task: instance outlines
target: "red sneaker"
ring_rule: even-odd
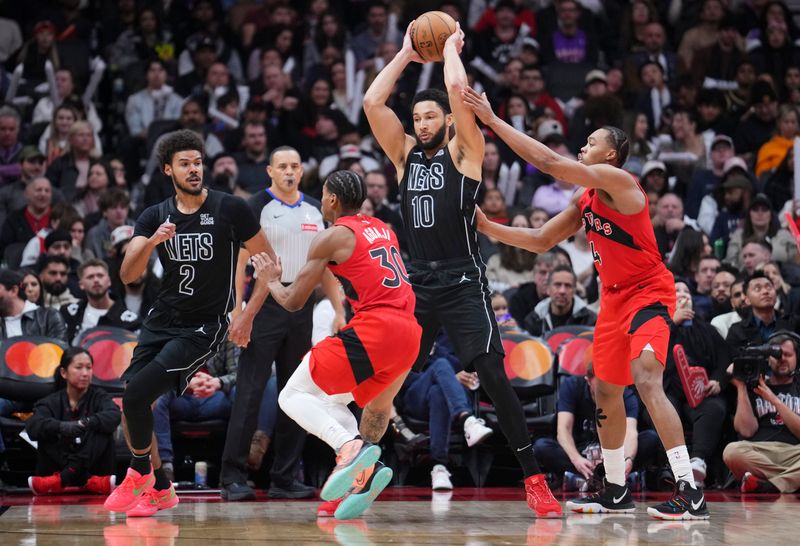
[[[745,472],[741,481],[740,490],[743,493],[781,493],[770,481],[761,479],[749,472]]]
[[[174,507],[180,502],[173,486],[172,483],[167,490],[159,491],[151,488],[144,496],[140,498],[137,505],[126,513],[128,517],[149,517],[162,510]]]
[[[544,474],[536,474],[525,479],[525,487],[528,506],[534,511],[537,517],[542,518],[553,518],[562,517],[562,509],[560,505],[553,495],[546,481]]]
[[[105,495],[109,494],[115,489],[116,481],[116,476],[113,475],[109,476],[90,476],[83,488],[85,491],[96,494]]]
[[[126,512],[134,507],[138,504],[139,500],[155,483],[155,478],[151,467],[150,471],[147,475],[142,475],[131,468],[128,468],[126,476],[122,483],[113,491],[105,501],[104,506],[107,510],[115,512]]]
[[[64,489],[61,484],[60,473],[54,473],[53,475],[40,477],[41,476],[32,476],[28,478],[28,484],[30,488],[35,495],[43,495],[58,494],[62,493]]]
[[[331,501],[327,501],[323,502],[318,506],[317,511],[317,517],[325,518],[328,517],[333,517],[336,510],[341,503],[344,499],[344,497]]]

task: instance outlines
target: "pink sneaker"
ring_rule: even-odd
[[[126,512],[128,517],[147,517],[152,516],[161,510],[172,508],[178,504],[179,500],[172,483],[167,490],[160,491],[153,489],[148,490],[139,500],[138,504],[133,508]]]
[[[120,485],[109,495],[104,504],[104,506],[107,510],[115,512],[126,512],[134,507],[138,504],[139,500],[155,483],[155,478],[151,467],[150,471],[147,475],[142,475],[131,468],[128,468],[126,476]]]

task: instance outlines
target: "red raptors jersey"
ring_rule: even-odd
[[[378,307],[389,307],[407,311],[413,316],[416,300],[406,272],[395,233],[379,219],[359,214],[360,215],[340,217],[333,225],[346,227],[355,233],[356,244],[351,257],[341,264],[328,264],[329,269],[342,283],[345,294],[355,313]]]
[[[600,198],[596,189],[592,188],[584,191],[578,203],[583,223],[594,259],[595,265],[604,288],[622,287],[659,274],[668,274],[658,249],[650,217],[647,197],[645,195],[645,205],[639,213],[629,215],[623,214],[606,205]]]

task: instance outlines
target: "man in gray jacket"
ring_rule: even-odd
[[[547,287],[548,297],[539,302],[534,309],[525,318],[523,326],[530,333],[535,336],[540,336],[557,327],[568,325],[582,325],[593,326],[598,316],[589,309],[586,302],[575,294],[576,276],[572,269],[566,265],[558,265],[549,274]]]

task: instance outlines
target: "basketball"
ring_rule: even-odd
[[[416,18],[412,27],[411,34],[412,43],[415,50],[425,62],[443,61],[443,46],[447,39],[456,29],[456,22],[452,17],[442,11],[429,11]]]

